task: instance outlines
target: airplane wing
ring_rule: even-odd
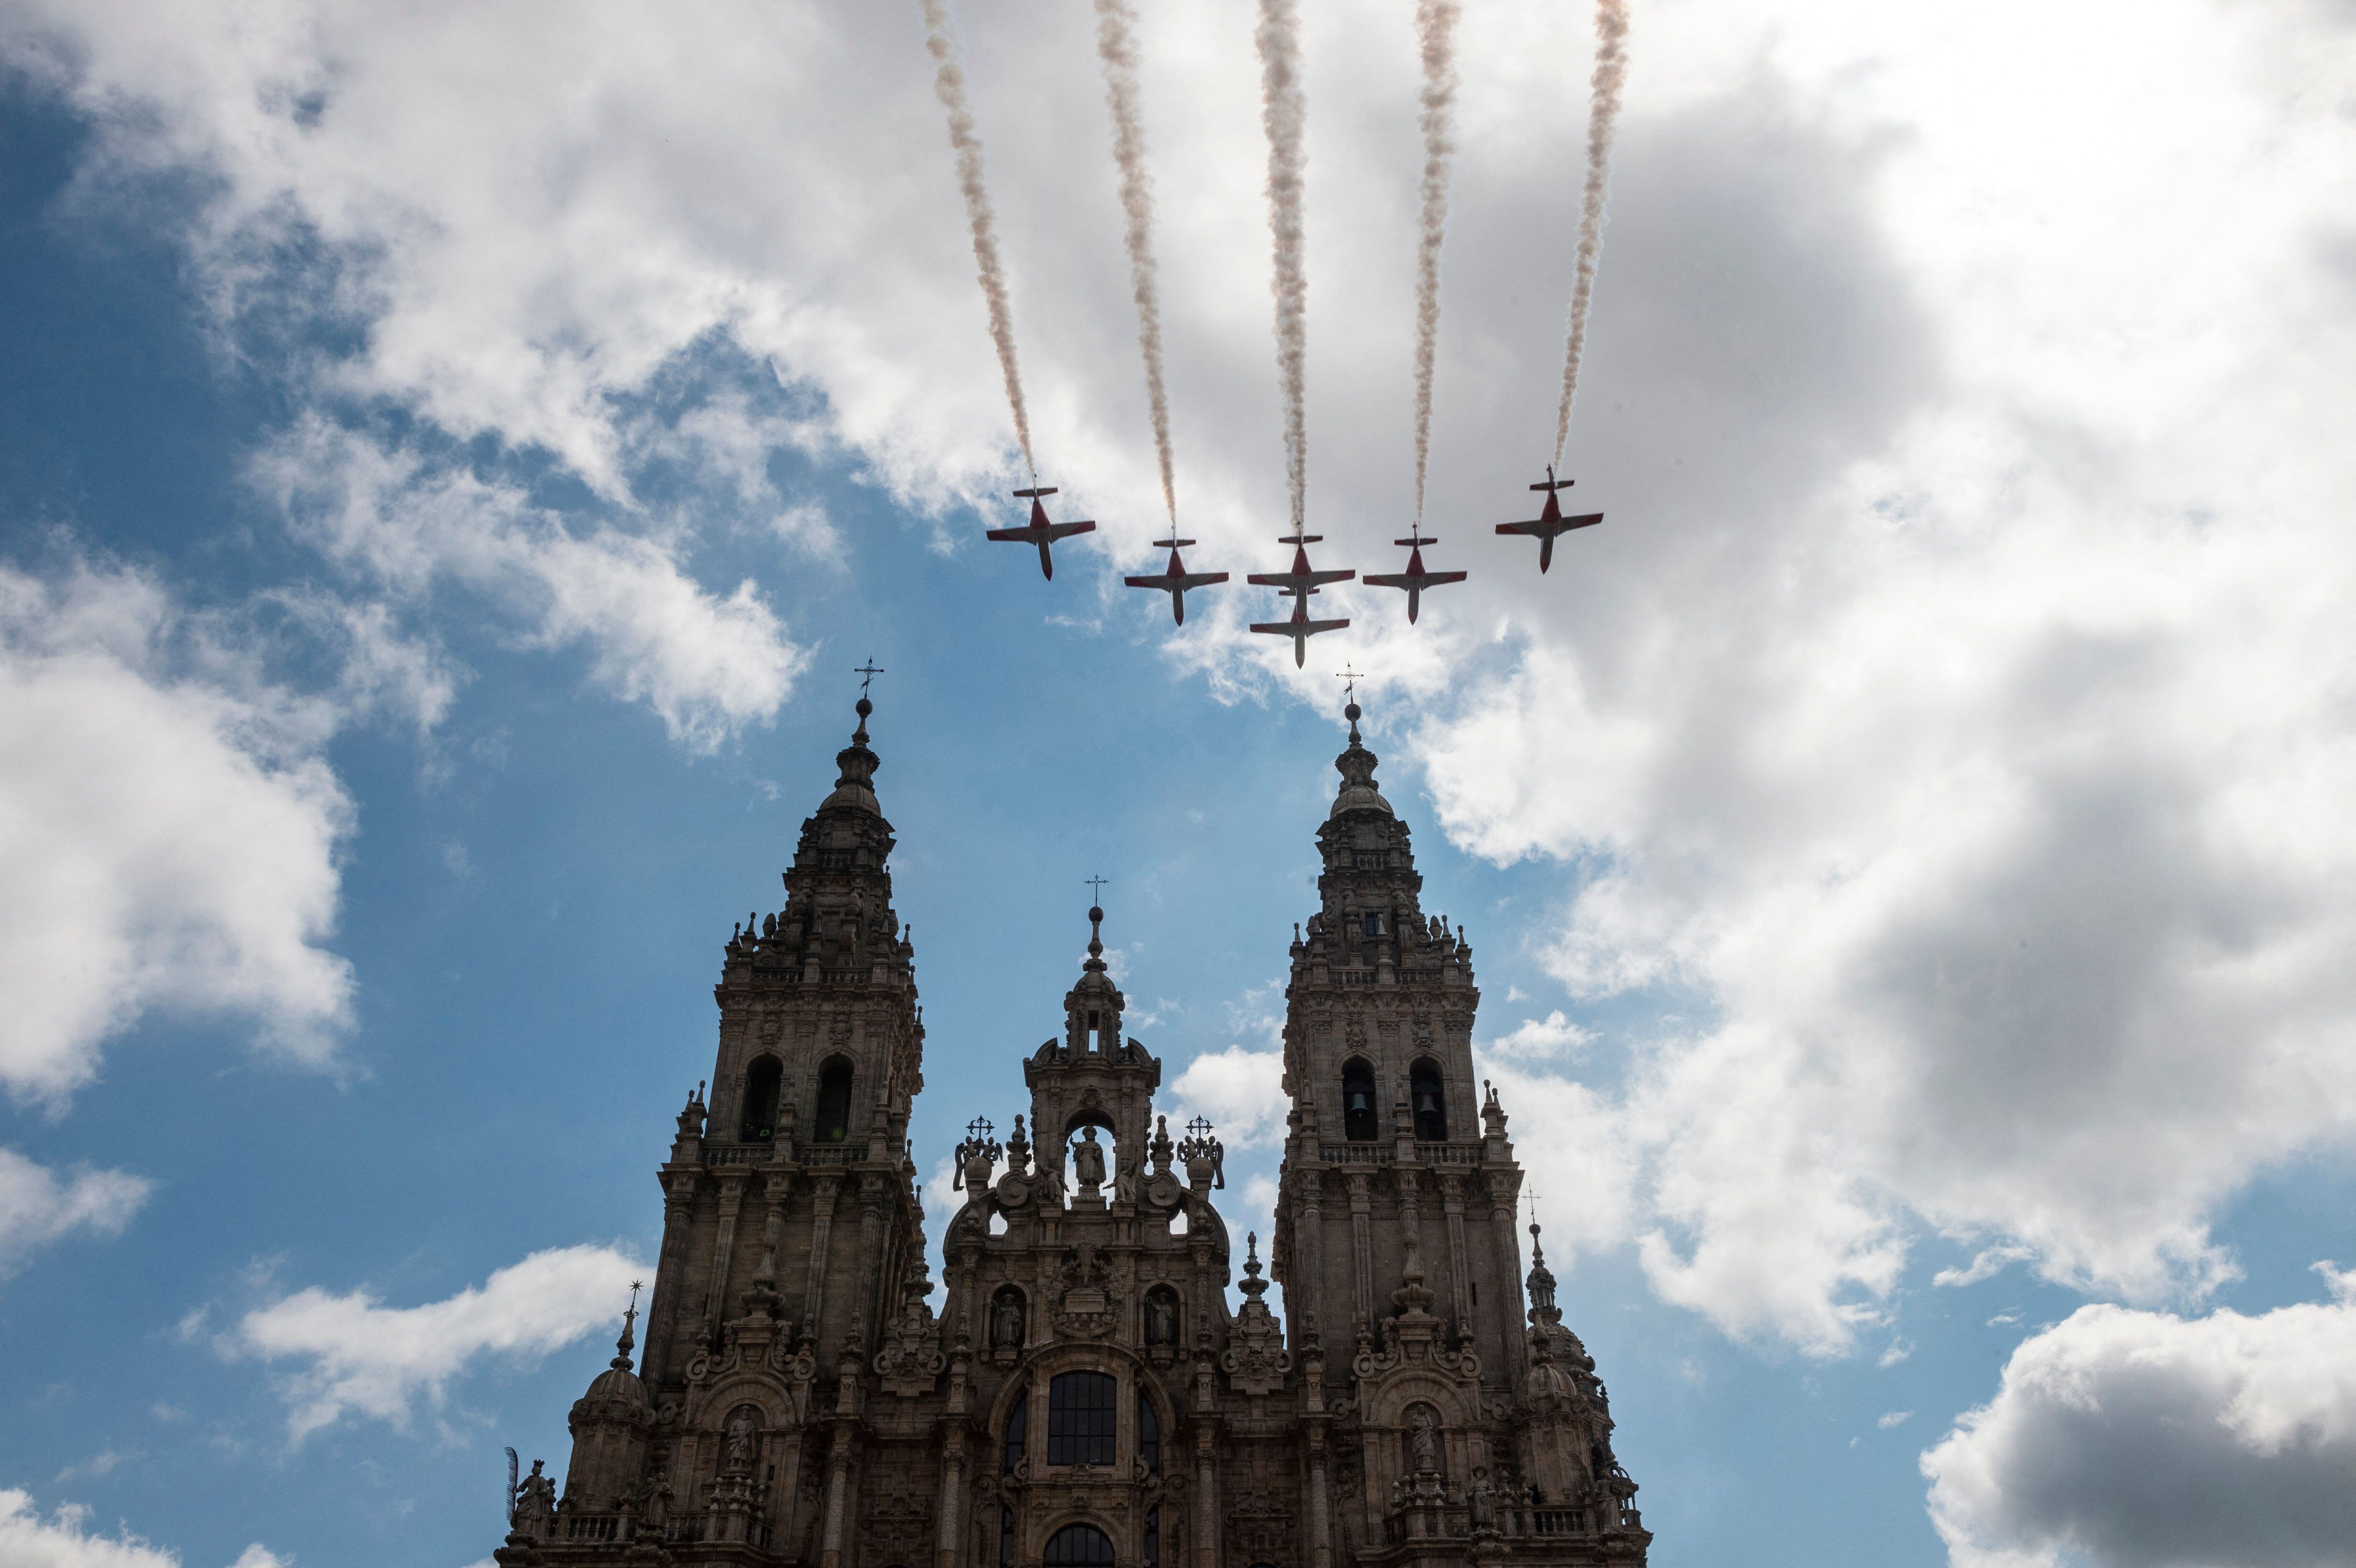
[[[1186,573],[1168,581],[1171,587],[1190,590],[1228,581],[1229,573],[1223,572]]]
[[[1051,541],[1079,534],[1096,530],[1097,523],[1091,520],[1048,525],[1045,537]]]
[[[1592,514],[1587,514],[1571,517],[1565,520],[1565,529],[1574,529],[1599,525],[1603,519],[1605,514],[1599,512]]]
[[[1351,623],[1346,618],[1327,620],[1290,620],[1269,624],[1251,624],[1248,630],[1256,633],[1266,633],[1290,636],[1297,634],[1308,635],[1347,627]]]
[[[1300,572],[1263,573],[1248,574],[1247,581],[1253,585],[1276,587],[1291,592],[1355,577],[1355,569]]]
[[[1465,570],[1453,571],[1370,575],[1360,580],[1366,584],[1399,588],[1424,588],[1465,581],[1470,574]]]
[[[1495,525],[1495,534],[1507,536],[1519,535],[1523,536],[1542,535],[1548,526],[1542,518],[1525,521]]]
[[[1052,542],[1074,535],[1095,530],[1097,524],[1093,521],[1042,525],[1033,524],[1016,528],[986,530],[985,538],[992,541],[1033,543]]]

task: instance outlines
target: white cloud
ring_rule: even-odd
[[[2000,1246],[1981,1249],[1965,1267],[1943,1269],[1934,1274],[1932,1284],[1937,1287],[1960,1287],[1974,1285],[1994,1276],[2013,1263],[2034,1259],[2037,1254],[2033,1249],[2017,1246]]]
[[[508,605],[539,646],[586,645],[594,681],[626,700],[646,702],[680,743],[704,752],[776,712],[806,659],[750,580],[725,596],[710,593],[680,571],[672,544],[606,528],[581,537],[516,486],[429,465],[413,452],[391,449],[315,414],[303,418],[253,462],[254,477],[320,549],[385,591],[419,598],[444,577]]]
[[[1280,1052],[1253,1051],[1237,1043],[1222,1051],[1197,1055],[1170,1086],[1177,1109],[1172,1119],[1180,1123],[1198,1115],[1210,1119],[1225,1148],[1239,1151],[1274,1143],[1283,1138],[1289,1102],[1281,1088],[1283,1071]]]
[[[300,1063],[326,1065],[350,1015],[351,968],[323,947],[337,916],[339,845],[351,829],[352,805],[318,752],[337,719],[333,706],[258,680],[241,659],[211,645],[145,576],[83,567],[48,582],[0,565],[0,882],[11,890],[0,911],[0,988],[11,1000],[0,1034],[0,1079],[16,1095],[59,1102],[97,1073],[100,1044],[155,1008],[241,1015],[255,1021],[263,1046]]]
[[[1544,1019],[1527,1019],[1507,1032],[1488,1040],[1484,1051],[1501,1059],[1528,1061],[1547,1061],[1576,1055],[1594,1038],[1590,1030],[1569,1021],[1562,1010],[1553,1010]]]
[[[180,1554],[122,1530],[112,1536],[97,1535],[90,1530],[91,1509],[78,1505],[60,1505],[45,1521],[28,1493],[20,1488],[0,1488],[0,1561],[12,1568],[183,1568]],[[249,1546],[230,1568],[291,1568],[294,1559],[277,1556],[258,1543]]]
[[[2356,1529],[2356,1280],[2327,1270],[2336,1300],[2285,1307],[2251,1317],[2225,1309],[2195,1319],[2106,1305],[2089,1306],[2021,1343],[2006,1366],[1996,1398],[1966,1414],[1922,1459],[1933,1518],[1957,1568],[2307,1568],[2346,1561]]]
[[[1883,1430],[1892,1429],[1902,1424],[1912,1416],[1913,1411],[1892,1411],[1884,1413],[1877,1420],[1877,1426]]]
[[[108,1236],[120,1233],[149,1196],[153,1184],[146,1179],[118,1170],[75,1168],[63,1177],[11,1149],[0,1148],[0,1275],[14,1271],[33,1250],[80,1230]]]
[[[442,1301],[391,1308],[365,1288],[339,1295],[312,1286],[247,1313],[221,1343],[226,1353],[301,1364],[278,1385],[289,1409],[289,1436],[296,1442],[350,1415],[381,1419],[405,1431],[420,1403],[436,1412],[445,1404],[449,1385],[484,1357],[529,1362],[618,1321],[629,1280],[643,1274],[643,1265],[609,1247],[580,1245],[538,1252]]]

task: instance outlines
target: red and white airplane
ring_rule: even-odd
[[[1035,544],[1044,576],[1052,581],[1054,568],[1049,548],[1055,540],[1094,530],[1098,525],[1091,520],[1056,524],[1048,520],[1040,498],[1058,493],[1055,486],[1013,490],[1013,496],[1032,500],[1029,522],[1023,527],[986,530],[986,538],[991,541]]]
[[[1282,537],[1279,542],[1294,544],[1295,554],[1291,569],[1285,572],[1248,574],[1248,584],[1278,587],[1281,595],[1296,598],[1293,614],[1283,622],[1249,624],[1249,632],[1288,636],[1294,642],[1297,668],[1305,665],[1305,638],[1328,631],[1344,628],[1351,623],[1345,618],[1317,620],[1309,619],[1306,602],[1323,584],[1355,578],[1355,569],[1324,571],[1311,570],[1304,546],[1322,540],[1322,536],[1295,535]]]
[[[1464,571],[1432,572],[1425,569],[1420,554],[1420,544],[1439,542],[1435,537],[1420,536],[1419,524],[1408,539],[1395,540],[1395,544],[1410,548],[1410,560],[1405,572],[1391,574],[1370,574],[1362,580],[1369,585],[1396,587],[1407,591],[1410,624],[1418,619],[1420,592],[1430,588],[1465,581],[1469,574]]]
[[[1539,518],[1495,526],[1497,534],[1536,536],[1541,542],[1539,563],[1542,573],[1549,568],[1554,539],[1566,532],[1600,524],[1604,519],[1601,512],[1565,517],[1560,510],[1556,492],[1572,485],[1576,481],[1556,479],[1553,467],[1547,466],[1548,480],[1530,486],[1531,490],[1547,493]]]
[[[1127,576],[1123,582],[1131,587],[1166,591],[1172,595],[1174,623],[1183,626],[1184,613],[1183,594],[1186,591],[1226,582],[1230,575],[1226,572],[1190,573],[1185,571],[1179,551],[1181,548],[1194,545],[1195,540],[1176,538],[1173,530],[1171,538],[1154,542],[1156,548],[1168,548],[1171,552],[1166,571],[1161,574]]]

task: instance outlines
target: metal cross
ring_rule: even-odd
[[[1084,885],[1091,885],[1094,895],[1092,901],[1100,906],[1101,902],[1101,886],[1108,885],[1108,880],[1098,875],[1084,880]]]
[[[870,683],[874,674],[886,673],[882,667],[873,666],[872,654],[867,664],[854,668],[853,673],[861,673],[863,677],[862,689],[862,698],[867,695]]]
[[[1214,1129],[1214,1125],[1205,1117],[1198,1115],[1188,1124],[1187,1130],[1193,1136],[1198,1139],[1208,1136]]]
[[[978,1144],[988,1140],[995,1130],[993,1125],[985,1117],[977,1116],[969,1125],[967,1129],[969,1140]]]
[[[1345,662],[1344,671],[1335,673],[1335,677],[1345,679],[1345,700],[1355,700],[1355,684],[1358,675],[1351,665]]]

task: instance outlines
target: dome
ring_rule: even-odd
[[[597,1376],[590,1385],[585,1397],[592,1402],[611,1400],[624,1402],[638,1409],[652,1412],[652,1403],[642,1381],[617,1357],[616,1363]]]
[[[1362,744],[1356,720],[1360,716],[1359,707],[1354,701],[1344,710],[1350,722],[1348,747],[1334,762],[1344,781],[1328,817],[1335,817],[1354,810],[1375,810],[1386,816],[1395,816],[1392,807],[1375,786],[1374,774],[1378,758]]]

